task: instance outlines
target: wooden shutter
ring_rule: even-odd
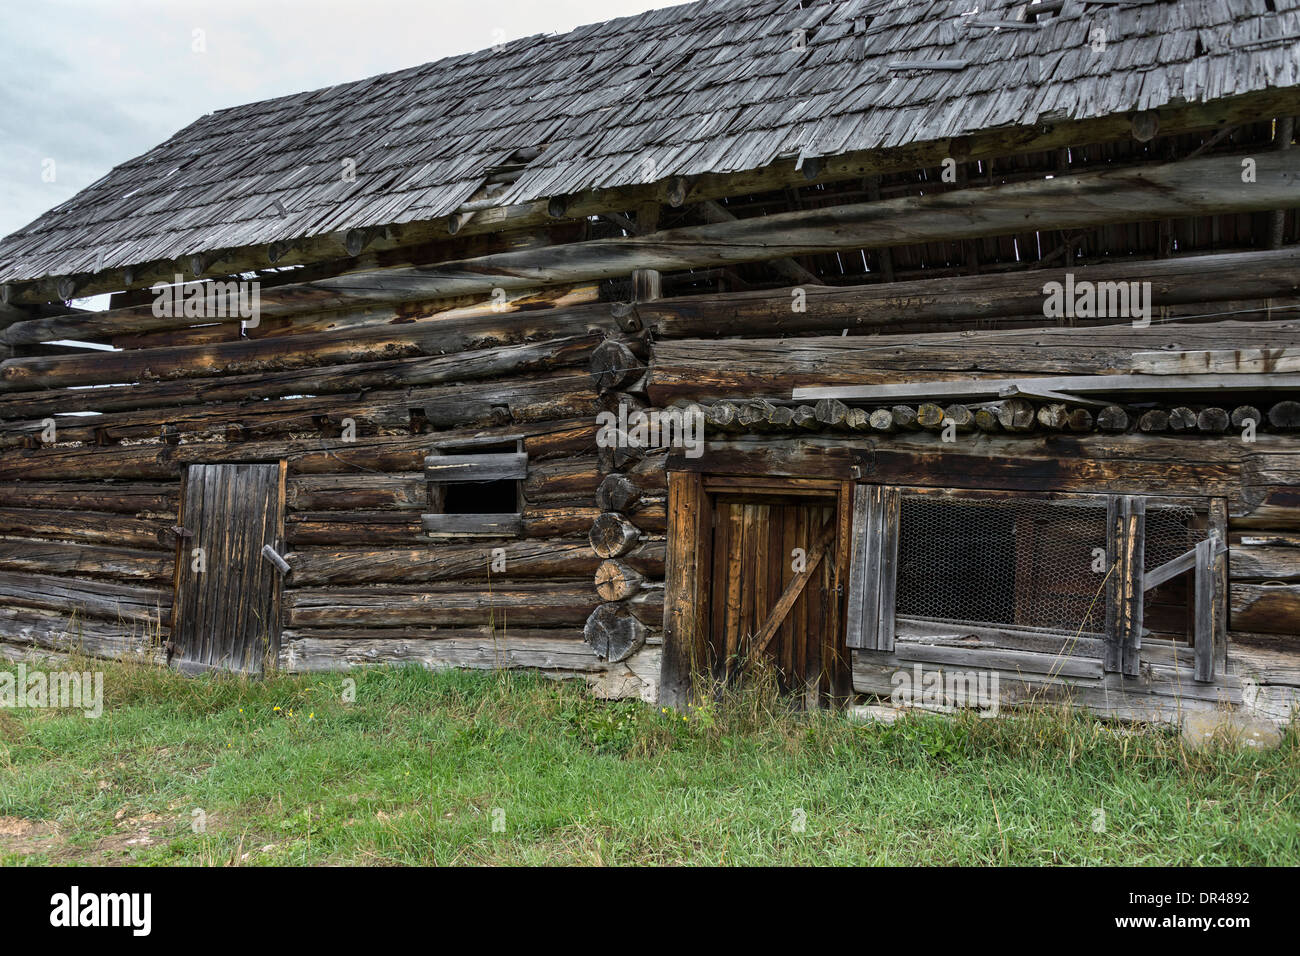
[[[846,634],[847,647],[865,650],[893,651],[894,647],[894,619],[899,528],[900,496],[898,489],[885,486],[857,485],[854,492],[852,523],[852,553],[850,566]]]
[[[1194,679],[1201,682],[1213,682],[1226,656],[1227,613],[1226,504],[1221,498],[1210,502],[1207,537],[1189,551],[1147,572],[1145,568],[1145,518],[1148,500],[1140,496],[1111,496],[1108,503],[1108,555],[1111,565],[1107,599],[1107,624],[1103,663],[1105,671],[1139,676],[1145,593],[1186,571],[1194,571],[1194,627],[1193,631]]]
[[[1145,552],[1145,499],[1139,496],[1110,496],[1108,500],[1108,556],[1110,563],[1110,577],[1107,590],[1107,624],[1103,660],[1104,671],[1137,677],[1139,668],[1145,587],[1143,583]]]

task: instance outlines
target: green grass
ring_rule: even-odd
[[[639,702],[605,702],[591,698],[582,686],[521,674],[375,669],[331,675],[188,679],[144,666],[80,664],[105,670],[105,715],[94,721],[72,711],[0,711],[0,863],[271,864],[1300,864],[1300,748],[1293,730],[1279,750],[1186,750],[1172,731],[1108,728],[1083,714],[1048,710],[1015,719],[909,716],[892,725],[854,723],[839,714],[791,714],[770,694],[755,690],[680,716]],[[206,814],[206,832],[192,832],[193,809]],[[355,703],[343,702],[345,678],[355,679]],[[1095,810],[1105,808],[1105,830],[1094,833]]]

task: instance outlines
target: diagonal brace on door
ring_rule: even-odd
[[[751,640],[750,661],[755,660],[764,652],[818,567],[835,536],[836,522],[832,521],[824,526],[809,555],[805,568],[791,580],[771,610],[766,620]]]

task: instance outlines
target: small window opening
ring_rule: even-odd
[[[492,480],[494,481],[449,483],[443,487],[443,514],[518,514],[518,482],[514,480]]]
[[[522,508],[522,482],[514,477],[484,480],[451,481],[432,483],[429,490],[431,508],[443,514],[492,515],[512,515],[520,513]],[[520,442],[508,442],[498,444],[470,446],[443,450],[449,459],[461,455],[484,455],[520,452]]]

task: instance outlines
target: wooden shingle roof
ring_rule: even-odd
[[[491,171],[518,161],[517,151],[545,147],[496,198],[502,205],[674,177],[757,169],[788,156],[816,157],[944,139],[984,129],[1099,116],[1300,85],[1300,0],[1067,0],[1059,11],[1034,21],[1019,0],[703,0],[548,36],[543,35],[373,78],[208,114],[0,242],[0,282],[91,272],[354,229],[432,220],[452,213],[480,189]],[[356,163],[355,182],[341,175],[348,159]],[[1105,51],[1093,48],[1104,30]]]

